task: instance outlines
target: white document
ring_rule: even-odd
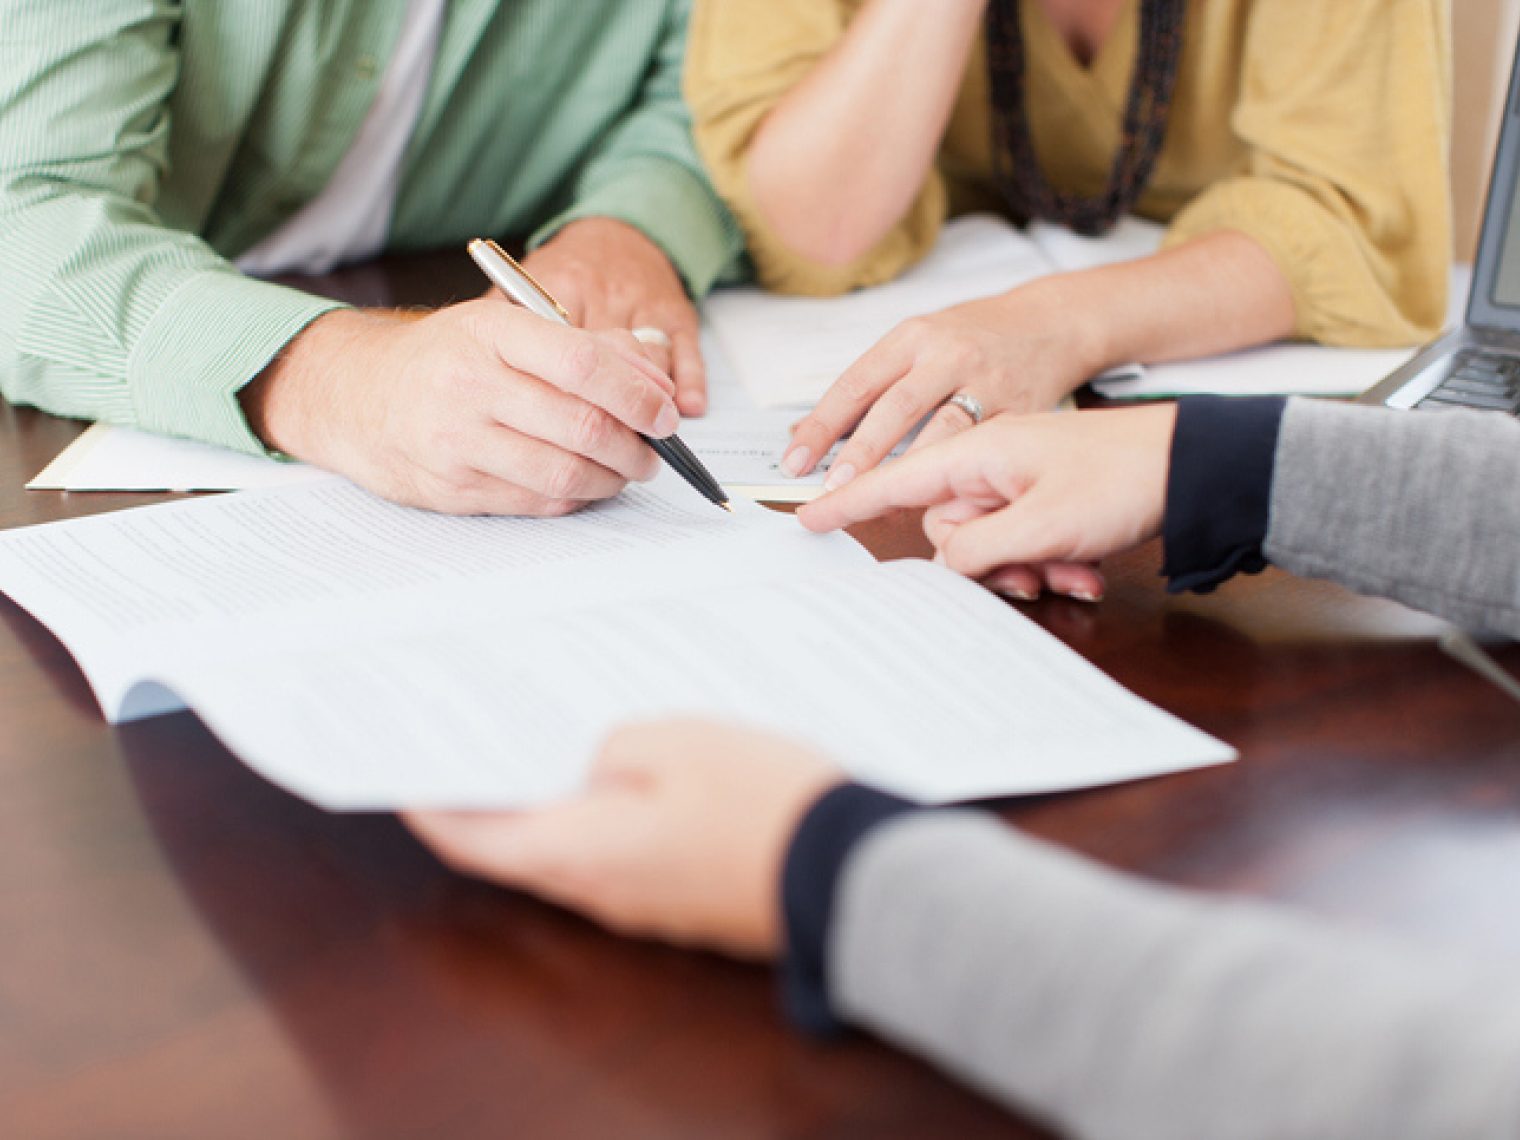
[[[740,383],[736,373],[708,324],[703,325],[702,348],[707,371],[708,409],[704,415],[683,420],[680,430],[681,438],[731,495],[739,495],[758,502],[797,503],[809,501],[822,493],[822,482],[828,468],[822,464],[809,475],[793,480],[780,472],[780,463],[790,440],[790,428],[802,415],[796,411],[760,408]]]
[[[1072,272],[1130,261],[1153,255],[1160,249],[1167,228],[1161,224],[1130,216],[1123,217],[1107,232],[1099,236],[1082,236],[1063,226],[1044,221],[1036,221],[1027,226],[1026,233],[1047,259],[1052,271]]]
[[[1414,349],[1371,350],[1321,347],[1307,343],[1270,345],[1205,359],[1130,367],[1094,380],[1092,386],[1100,395],[1113,399],[1164,399],[1197,394],[1213,394],[1239,396],[1286,395],[1330,397],[1358,397],[1412,357]]]
[[[928,563],[877,564],[846,536],[812,537],[789,519],[740,502],[734,517],[715,510],[669,476],[565,520],[451,518],[389,505],[339,481],[171,504],[0,533],[0,587],[52,629],[74,653],[110,720],[150,715],[188,702],[237,755],[267,777],[327,808],[508,807],[540,803],[575,791],[599,740],[618,723],[687,713],[766,726],[821,745],[858,777],[935,802],[1083,786],[1228,761],[1232,750],[1137,699],[982,589]]]
[[[26,485],[30,490],[180,492],[237,490],[294,485],[331,476],[310,466],[249,455],[213,445],[106,424],[94,424]]]
[[[803,413],[785,409],[731,409],[711,410],[704,416],[683,422],[681,436],[730,493],[767,503],[803,503],[822,495],[823,481],[846,440],[839,441],[809,474],[794,479],[781,472],[780,465],[790,442],[790,429]],[[890,456],[900,456],[917,436],[916,429],[893,449]]]

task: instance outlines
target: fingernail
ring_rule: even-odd
[[[794,478],[799,477],[807,468],[812,455],[807,447],[799,445],[790,449],[785,455],[781,464],[781,470],[786,476]]]
[[[996,587],[995,592],[1014,601],[1025,602],[1032,602],[1037,600],[1037,595],[1026,590],[1009,587]]]
[[[664,439],[676,433],[680,425],[680,414],[674,405],[666,405],[661,411],[654,424],[654,434],[656,438]]]
[[[1068,592],[1068,596],[1076,600],[1088,603],[1095,603],[1102,600],[1102,594],[1083,589],[1075,589]]]
[[[824,482],[825,490],[834,491],[844,486],[854,479],[857,473],[854,465],[847,463],[833,466]]]

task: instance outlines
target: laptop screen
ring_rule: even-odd
[[[1503,225],[1503,238],[1491,293],[1492,302],[1499,306],[1520,308],[1520,225],[1516,224],[1517,214],[1520,210],[1520,186],[1511,187],[1506,215]]]
[[[1467,318],[1469,325],[1515,331],[1520,330],[1520,179],[1516,178],[1520,170],[1520,48],[1517,48],[1516,66],[1512,70],[1504,118],[1492,171]]]

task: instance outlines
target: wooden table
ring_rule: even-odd
[[[29,617],[0,597],[0,1132],[8,1137],[1025,1136],[1038,1134],[916,1062],[863,1038],[826,1046],[799,1039],[779,1016],[770,972],[710,957],[623,942],[555,909],[449,875],[389,817],[327,815],[266,784],[230,756],[189,713],[110,729],[65,650]],[[1112,563],[1110,597],[1098,607],[1048,599],[1024,611],[1132,689],[1241,749],[1238,765],[1004,807],[1021,826],[1118,866],[1166,881],[1278,898],[1348,921],[1510,953],[1520,950],[1520,781],[1515,778],[1520,707],[1435,648],[1439,624],[1394,606],[1270,572],[1203,598],[1167,598],[1150,548]],[[79,425],[0,405],[0,527],[132,506],[153,496],[30,494],[21,485],[79,432]],[[473,272],[459,255],[396,259],[314,284],[363,303],[417,304],[476,292]],[[882,557],[922,552],[912,520],[896,519],[858,533]],[[1520,668],[1520,649],[1501,649],[1500,660]]]

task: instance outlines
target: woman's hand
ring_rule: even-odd
[[[1045,586],[1081,597],[1100,595],[1103,582],[1087,564],[1138,545],[1159,533],[1163,516],[1176,411],[1174,404],[1122,410],[998,417],[973,430],[919,450],[799,509],[798,517],[809,530],[827,531],[881,515],[895,508],[926,507],[925,532],[946,566],[1008,594],[1032,596]]]
[[[697,721],[670,721],[620,729],[605,742],[586,789],[574,799],[535,811],[519,813],[407,813],[401,818],[455,870],[538,895],[582,913],[617,932],[756,957],[775,955],[783,940],[778,886],[786,849],[800,820],[819,795],[843,777],[828,762],[803,747],[764,733]]]
[[[808,473],[840,438],[855,428],[830,470],[826,486],[833,490],[880,463],[926,414],[939,410],[922,432],[917,446],[925,446],[973,426],[970,415],[945,400],[964,392],[979,400],[986,413],[1047,411],[1101,368],[1102,354],[1080,298],[1080,281],[1071,277],[1047,279],[993,298],[971,302],[903,323],[863,356],[837,380],[810,415],[797,424],[782,469],[792,476]]]
[[[782,468],[789,474],[805,474],[852,425],[860,424],[829,473],[831,490],[880,462],[917,421],[960,391],[977,397],[987,414],[1043,412],[1094,375],[1125,361],[1155,363],[1206,356],[1276,340],[1294,331],[1294,300],[1286,278],[1260,244],[1242,234],[1222,230],[1132,261],[1043,278],[998,297],[974,302],[904,324],[852,366],[797,429]],[[965,411],[943,406],[919,437],[923,447],[973,426]]]

